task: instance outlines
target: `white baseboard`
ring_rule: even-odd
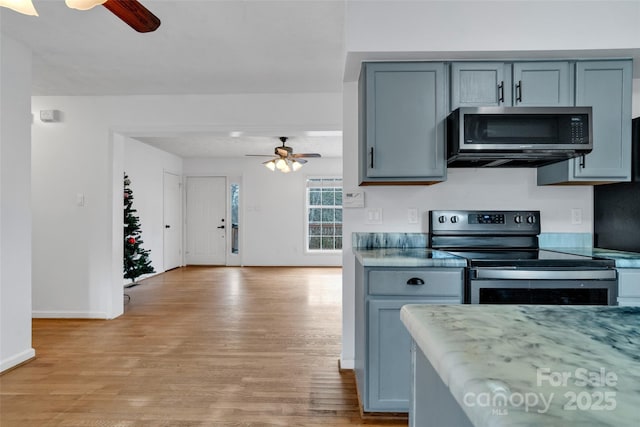
[[[355,362],[354,359],[345,359],[341,358],[340,361],[340,369],[347,370],[353,370],[355,366]]]
[[[4,360],[0,360],[0,372],[4,372],[6,370],[10,369],[23,363],[35,357],[35,350],[32,348],[26,350]]]
[[[76,319],[109,319],[107,313],[101,312],[91,312],[69,311],[32,311],[32,318],[53,318]]]

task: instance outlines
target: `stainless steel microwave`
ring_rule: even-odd
[[[580,156],[589,153],[593,148],[592,107],[461,107],[450,113],[447,122],[447,137],[448,167],[536,167]]]

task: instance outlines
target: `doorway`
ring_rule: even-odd
[[[164,172],[163,189],[163,250],[164,254],[163,265],[165,271],[182,266],[182,184],[180,176],[169,172]]]
[[[226,249],[227,245],[226,238],[227,234],[226,213],[226,177],[187,177],[186,186],[186,228],[187,232],[185,260],[187,265],[226,265]]]

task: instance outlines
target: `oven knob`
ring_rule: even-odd
[[[514,218],[515,223],[519,224],[523,222],[523,219],[521,215],[516,215]]]
[[[534,224],[536,221],[535,216],[531,215],[530,214],[527,218],[527,223],[532,224]]]
[[[452,216],[450,219],[451,223],[457,223],[458,221],[458,217],[456,216]]]
[[[440,215],[438,219],[439,223],[445,223],[446,221],[446,216],[442,215],[441,217]]]

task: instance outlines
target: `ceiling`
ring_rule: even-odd
[[[0,7],[0,28],[3,33],[31,48],[33,52],[33,95],[90,95],[219,94],[261,93],[341,93],[344,68],[344,0],[299,0],[295,1],[241,0],[226,1],[218,0],[140,0],[163,22],[157,31],[144,34],[137,33],[100,5],[86,12],[69,9],[62,0],[32,0],[40,16],[33,18]],[[144,135],[135,138],[184,157],[217,156],[229,157],[249,153],[270,154],[279,142],[274,135],[255,135],[232,138],[227,135],[188,132],[169,136]],[[309,137],[300,132],[289,141],[295,152],[318,152],[328,157],[341,156],[341,137]]]

